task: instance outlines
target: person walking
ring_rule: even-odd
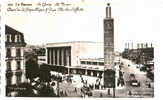
[[[77,93],[77,89],[76,86],[74,92]]]

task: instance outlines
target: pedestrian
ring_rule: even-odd
[[[93,83],[92,84],[92,89],[94,89],[94,87],[95,87]]]
[[[110,95],[110,89],[108,89],[108,95]]]
[[[100,93],[100,97],[103,97],[102,93]]]
[[[64,96],[67,97],[68,96],[66,91],[65,90]]]
[[[151,84],[149,82],[148,87],[149,88],[151,88]]]
[[[74,89],[75,93],[77,93],[77,90],[75,86],[75,91]]]
[[[131,96],[132,94],[131,90],[130,92],[129,90],[128,95]]]
[[[63,95],[63,90],[61,90],[60,92],[61,98]]]

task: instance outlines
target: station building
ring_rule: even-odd
[[[54,43],[50,43],[46,45],[46,63],[51,66],[52,70],[63,73],[64,74],[76,74],[92,76],[97,77],[102,77],[104,69],[104,63],[103,52],[104,54],[103,46],[103,42],[99,42],[81,41],[75,41],[71,42],[66,42]]]

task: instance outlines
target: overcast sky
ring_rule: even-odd
[[[103,42],[103,20],[105,17],[105,10],[108,0],[73,0],[74,5],[84,8],[84,11],[75,13],[73,12],[68,12],[45,14],[33,13],[29,14],[11,13],[6,13],[6,24],[24,33],[25,41],[29,44],[35,44],[37,45],[56,42],[77,41],[98,41]],[[136,45],[137,42],[142,43],[151,43],[151,42],[155,44],[157,41],[157,34],[160,34],[161,26],[162,16],[158,16],[162,12],[161,8],[163,8],[163,1],[159,0],[145,0],[110,0],[111,5],[112,9],[112,16],[114,19],[114,23],[115,45],[115,51],[122,51],[125,46],[125,42],[132,42]],[[68,2],[72,0],[64,0]],[[57,0],[51,0],[54,2]]]

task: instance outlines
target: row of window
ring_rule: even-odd
[[[11,48],[7,48],[6,51],[6,57],[11,57]],[[22,49],[18,48],[16,50],[16,57],[20,57],[21,55],[21,50]]]
[[[6,36],[6,42],[22,42],[21,39],[21,35],[19,34],[14,35],[8,34]]]
[[[81,61],[81,64],[94,65],[104,66],[104,62],[95,62],[85,61]]]
[[[21,83],[21,79],[22,75],[16,75],[16,84],[20,84]],[[11,85],[13,80],[12,81],[12,77],[7,77],[6,81],[7,79],[7,85]]]
[[[103,72],[101,71],[95,71],[87,70],[87,72],[84,70],[78,70],[70,69],[70,73],[73,74],[78,74],[85,75],[98,77],[96,76],[102,76]]]
[[[20,61],[16,61],[16,67],[17,69],[15,70],[21,70],[21,62]],[[11,67],[11,62],[7,62],[7,71],[10,71],[12,66]]]

